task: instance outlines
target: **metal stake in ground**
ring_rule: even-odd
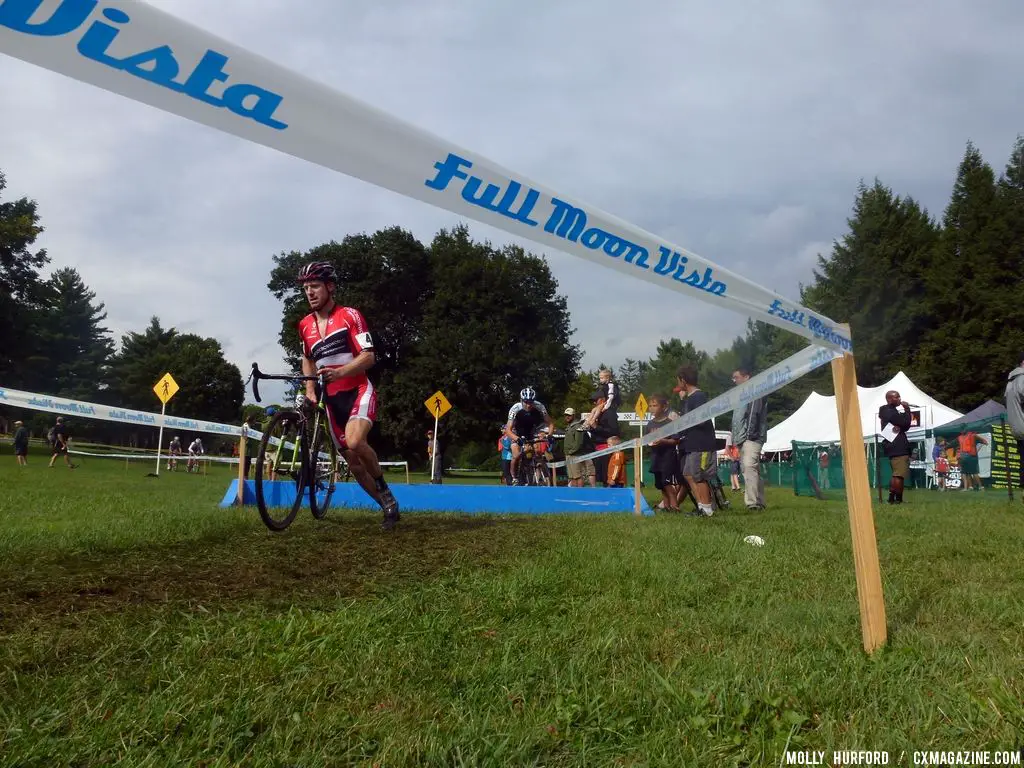
[[[156,462],[156,469],[155,473],[151,473],[147,476],[159,477],[161,457],[162,441],[165,418],[166,404],[174,395],[180,387],[168,371],[154,386],[153,390],[162,403]]]
[[[431,448],[431,470],[430,479],[432,482],[436,472],[437,454],[437,448],[439,444],[439,436],[438,431],[439,419],[450,410],[452,406],[442,392],[439,390],[428,398],[424,403],[429,413],[434,416],[434,427]]]

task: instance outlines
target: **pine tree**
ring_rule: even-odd
[[[928,303],[933,325],[924,335],[914,368],[920,384],[954,407],[966,411],[1003,392],[1007,368],[1018,358],[1024,341],[1024,304],[1021,300],[1020,265],[1012,252],[1012,208],[1009,194],[1000,194],[993,171],[973,144],[968,144],[945,215],[943,231],[927,277]]]
[[[883,382],[900,370],[910,366],[922,334],[930,325],[926,299],[926,276],[938,236],[937,228],[926,211],[911,198],[901,198],[877,180],[872,187],[860,184],[852,215],[848,220],[849,232],[835,244],[828,258],[820,256],[813,283],[803,290],[803,302],[839,322],[849,322],[853,338],[859,381],[870,386]]]
[[[1012,154],[998,186],[998,193],[1002,203],[1007,226],[1007,241],[1006,256],[1008,260],[1007,269],[1018,276],[1024,275],[1024,136],[1018,136]]]
[[[619,368],[616,374],[616,379],[621,391],[622,404],[621,408],[629,410],[636,401],[644,386],[644,381],[647,370],[647,363],[628,358]]]
[[[42,310],[42,292],[39,271],[50,261],[44,250],[32,251],[31,248],[42,231],[35,202],[25,197],[11,202],[0,202],[0,385],[33,390],[41,384],[37,326]],[[0,195],[6,187],[6,179],[0,171]]]
[[[110,332],[101,324],[107,318],[103,303],[96,303],[96,294],[88,288],[75,268],[62,268],[53,273],[45,285],[45,311],[40,320],[40,332],[41,347],[49,380],[44,391],[72,399],[95,400],[103,386],[109,361],[115,349]]]

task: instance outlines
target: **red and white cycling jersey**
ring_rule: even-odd
[[[337,368],[350,362],[363,351],[373,348],[373,343],[364,318],[359,311],[353,308],[335,305],[328,318],[325,332],[321,334],[316,314],[311,313],[298,322],[298,329],[303,345],[303,353],[316,367]],[[326,394],[332,395],[338,392],[360,388],[368,383],[367,373],[362,372],[328,383]]]

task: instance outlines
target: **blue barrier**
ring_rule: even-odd
[[[391,488],[403,512],[434,511],[498,514],[521,514],[632,513],[634,508],[634,489],[522,487],[479,485],[417,485],[391,484]],[[336,488],[330,505],[339,507],[377,509],[376,505],[356,483],[341,483]],[[290,506],[295,499],[294,484],[285,480],[263,483],[265,499],[273,506]],[[219,506],[226,507],[236,504],[238,479],[230,484]],[[246,505],[256,505],[254,480],[247,480],[244,485],[243,500]],[[641,496],[641,511],[644,516],[654,516],[654,511]]]

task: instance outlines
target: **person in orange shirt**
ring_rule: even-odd
[[[969,490],[973,486],[976,491],[982,490],[982,486],[979,471],[979,461],[977,451],[978,443],[988,445],[988,441],[971,431],[965,426],[958,437],[958,457],[963,480],[963,490]]]
[[[626,469],[626,460],[625,453],[620,450],[610,455],[608,466],[607,483],[609,487],[625,487]],[[608,441],[609,447],[617,445],[621,443],[621,439],[617,436],[611,436]]]
[[[739,448],[734,442],[726,450],[727,456],[730,466],[731,490],[736,491],[741,491],[740,478],[740,453]]]

